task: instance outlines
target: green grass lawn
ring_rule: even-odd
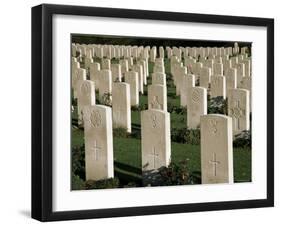
[[[127,138],[119,137],[114,137],[113,142],[114,150],[115,172],[115,176],[120,177],[127,178],[129,183],[132,180],[141,179],[141,142],[140,138],[135,138],[131,137]],[[188,170],[191,172],[197,172],[200,174],[201,169],[200,162],[200,145],[195,145],[171,142],[172,154],[171,158],[172,162],[179,162],[188,159]],[[251,181],[251,150],[248,148],[234,148],[233,152],[234,154],[234,178],[236,182],[240,182]],[[174,112],[170,114],[171,128],[181,129],[186,127],[186,114],[178,114]],[[175,88],[172,80],[167,81],[168,88],[167,92],[168,94],[167,102],[173,106],[180,106],[180,98],[175,96]],[[84,143],[84,135],[83,130],[73,126],[72,131],[72,146],[82,146]],[[140,112],[141,111],[135,110],[131,112],[132,126],[133,130],[137,130],[139,134],[141,126]],[[147,86],[144,86],[144,91],[145,95],[140,95],[140,105],[143,105],[147,104]],[[74,113],[72,113],[72,118],[77,119],[76,107]],[[149,71],[152,72],[153,68],[153,64],[149,64]],[[166,72],[171,70],[166,62]],[[151,84],[151,75],[148,79],[148,84]]]
[[[141,140],[134,138],[126,138],[114,137],[113,141],[114,149],[114,158],[115,162],[123,164],[129,166],[126,168],[130,169],[130,167],[138,169],[138,173],[135,173],[140,175],[141,169]],[[171,158],[172,162],[178,162],[183,160],[188,159],[188,168],[190,172],[196,172],[200,171],[200,146],[198,145],[184,144],[172,142],[171,145],[172,150],[172,154]],[[251,181],[251,151],[248,149],[238,148],[234,148],[233,152],[234,154],[234,178],[236,182]],[[84,142],[83,130],[74,128],[72,130],[72,146],[82,146]]]

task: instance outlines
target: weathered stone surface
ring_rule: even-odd
[[[215,76],[219,76],[223,75],[223,64],[221,63],[214,63],[213,68],[213,75]]]
[[[182,85],[183,86],[184,81],[183,81],[185,77],[187,74],[187,67],[183,67],[181,66],[176,69],[175,77],[176,81],[175,83],[176,87],[176,96],[181,95],[181,90],[183,89]],[[196,77],[195,78],[196,80]]]
[[[77,69],[73,71],[72,78],[72,82],[73,94],[74,98],[77,98],[77,89],[76,91],[78,81],[81,80],[86,80],[86,70],[81,68],[77,68]]]
[[[222,96],[225,100],[226,96],[226,87],[225,76],[211,76],[211,80],[210,91],[211,97],[215,97]]]
[[[141,138],[142,150],[142,167],[143,171],[145,171],[157,169],[163,166],[168,166],[170,162],[171,158],[171,149],[170,126],[170,113],[161,110],[152,109],[146,110],[141,112],[141,134],[142,140]]]
[[[78,123],[79,125],[83,125],[83,112],[82,112],[84,107],[89,106],[95,105],[95,89],[94,82],[93,82],[89,80],[81,80],[77,82],[77,93],[78,99],[77,97],[78,117]]]
[[[95,105],[93,106],[88,106],[83,109],[84,126],[85,138],[85,164],[86,180],[99,180],[114,177],[113,139],[112,122],[112,115],[111,108],[106,106],[100,105]]]
[[[144,91],[143,82],[144,84],[143,80],[144,82],[143,75],[143,69],[141,65],[133,65],[132,69],[134,69],[132,70],[138,73],[138,77],[139,81],[138,80],[139,87],[139,91],[142,95]]]
[[[127,71],[128,73],[129,68],[128,64],[128,60],[126,59],[122,59],[124,60],[120,60],[119,62],[121,65],[121,72],[123,76],[124,76]]]
[[[191,87],[189,93],[190,94],[188,97],[189,99],[187,109],[187,127],[193,129],[195,129],[199,127],[200,125],[200,117],[207,114],[207,91],[205,88],[201,87]]]
[[[181,106],[185,107],[187,106],[189,102],[189,97],[188,99],[190,89],[193,87],[195,87],[195,76],[192,74],[187,74],[189,75],[184,75],[182,79],[181,89],[180,102]]]
[[[113,127],[116,128],[125,128],[130,134],[131,130],[131,108],[130,99],[131,101],[130,94],[130,86],[128,83],[120,82],[116,82],[118,83],[113,83],[112,96],[112,109]]]
[[[231,89],[229,90],[228,101],[228,114],[233,120],[233,128],[234,134],[240,133],[244,130],[249,130],[250,126],[250,119],[249,115],[250,109],[250,102],[249,91],[245,89]]]
[[[107,70],[111,70],[111,61],[108,59],[102,59],[101,63],[101,67],[104,71],[104,69]]]
[[[158,85],[149,85],[148,88],[148,109],[157,109],[167,111],[167,89],[165,86],[157,84]]]
[[[122,77],[121,66],[120,64],[111,64],[112,80],[114,82],[121,82]]]
[[[92,63],[90,66],[90,80],[94,82],[95,84],[95,89],[97,89],[98,91],[99,87],[99,78],[100,68],[100,64],[95,62],[96,63]]]
[[[109,95],[110,96],[112,92],[112,75],[110,70],[104,69],[99,72],[99,100],[103,103],[107,95]]]
[[[234,89],[237,88],[237,69],[235,68],[231,68],[227,69],[225,73],[226,87],[226,95],[228,98],[228,92],[230,89]]]
[[[125,77],[125,82],[129,84],[130,86],[130,92],[131,102],[130,100],[131,106],[135,106],[139,104],[139,87],[138,83],[139,81],[138,77],[138,73],[133,71],[128,71],[130,72],[126,72]]]
[[[209,88],[210,81],[211,75],[211,68],[207,67],[202,67],[200,71],[199,83],[201,87],[203,87],[207,89]]]
[[[239,63],[236,65],[237,73],[237,86],[239,87],[241,82],[243,78],[244,76],[245,78],[245,65],[243,63]]]
[[[201,176],[202,184],[225,183],[233,183],[233,159],[232,136],[232,118],[224,115],[214,114],[208,114],[210,115],[201,116]]]
[[[157,85],[157,84],[166,86],[166,74],[164,73],[158,72],[156,72],[152,74],[152,83],[153,85]]]

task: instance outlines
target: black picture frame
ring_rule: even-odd
[[[126,9],[92,7],[57,5],[43,4],[32,8],[32,218],[43,221],[71,220],[76,219],[97,218],[116,217],[140,215],[161,214],[202,211],[221,210],[264,207],[269,207],[274,206],[274,19],[228,16],[208,15],[172,12],[150,11]],[[244,25],[251,26],[266,27],[267,31],[267,143],[267,198],[255,200],[200,203],[190,204],[177,204],[139,207],[84,210],[78,210],[59,212],[52,211],[52,163],[52,100],[53,96],[52,91],[52,19],[55,14],[89,16],[136,19],[206,23],[230,25]]]

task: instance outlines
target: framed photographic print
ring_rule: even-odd
[[[41,221],[47,221],[157,214],[246,208],[269,207],[274,205],[274,25],[274,19],[210,15],[168,12],[42,4],[32,8],[32,217]]]

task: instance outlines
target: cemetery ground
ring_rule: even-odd
[[[72,173],[72,189],[75,190],[99,188],[132,187],[138,187],[142,186],[141,146],[141,128],[140,115],[141,111],[147,109],[147,86],[144,86],[144,95],[140,94],[140,105],[131,108],[132,133],[128,134],[124,129],[118,128],[113,130],[114,168],[114,179],[95,182],[91,181],[85,181],[84,136],[83,128],[78,128],[77,117],[77,106],[75,101],[71,101],[74,108],[72,115]],[[168,182],[160,185],[197,184],[201,184],[200,145],[200,129],[190,130],[186,128],[187,123],[186,121],[187,117],[186,109],[180,106],[180,97],[176,95],[176,89],[171,78],[168,59],[165,59],[165,69],[167,77],[167,92],[168,112],[170,113],[171,125],[171,165],[166,172]],[[251,182],[251,139],[242,137],[238,139],[234,140],[233,154],[234,164],[234,182]],[[220,113],[226,109],[226,101],[218,99],[212,101],[216,105],[210,105],[208,99],[208,113]],[[186,172],[188,176],[188,180],[183,183],[180,177],[184,175]],[[153,67],[153,63],[149,63],[149,72],[152,73]],[[151,83],[151,74],[147,79],[148,86]],[[100,59],[95,59],[96,62],[100,62]],[[113,59],[111,63],[117,63]]]

